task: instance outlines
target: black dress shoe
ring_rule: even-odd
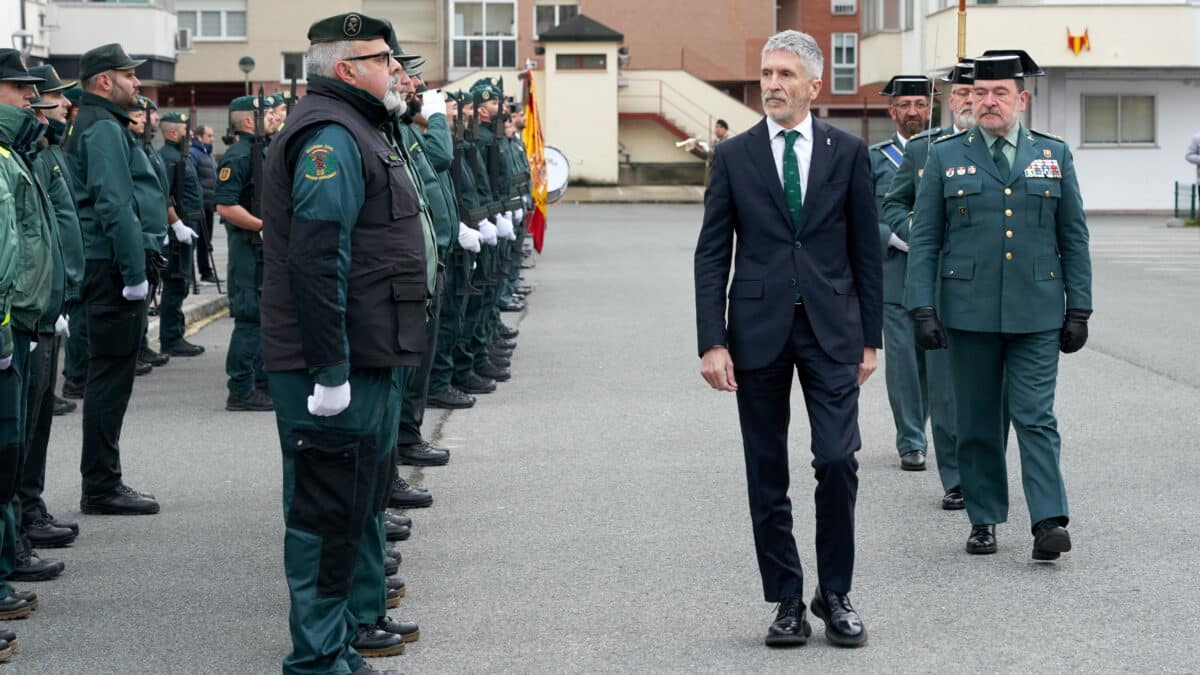
[[[941,508],[945,510],[960,510],[965,508],[965,502],[962,493],[961,488],[957,487],[953,487],[946,491],[941,501]]]
[[[511,375],[510,371],[498,368],[490,363],[488,363],[483,366],[476,369],[476,373],[481,376],[499,382],[503,382],[511,379]]]
[[[6,628],[0,628],[0,639],[11,644],[15,643],[17,638],[16,633]]]
[[[488,359],[491,365],[502,370],[506,370],[510,371],[511,367],[511,356],[505,356],[493,353],[489,353]]]
[[[518,344],[513,340],[500,338],[492,342],[489,348],[494,348],[499,350],[514,351]]]
[[[358,626],[355,637],[352,642],[352,646],[363,658],[383,657],[404,654],[405,644],[403,638],[379,629],[375,625],[363,624]]]
[[[364,662],[362,666],[350,675],[403,675],[402,671],[392,670],[385,670],[381,671],[373,668],[368,663]]]
[[[972,525],[965,549],[969,554],[994,554],[997,550],[997,541],[995,535],[995,525]]]
[[[58,547],[70,545],[77,536],[71,529],[55,525],[48,518],[44,517],[33,521],[23,528],[25,535],[33,546],[42,547]]]
[[[533,285],[523,284],[519,284],[516,288],[517,292],[524,296],[528,296],[532,294],[535,288]]]
[[[385,521],[389,521],[398,525],[412,528],[413,521],[409,516],[402,514],[397,514],[385,511],[384,516]]]
[[[1036,524],[1033,529],[1034,539],[1032,557],[1036,560],[1044,561],[1057,560],[1063,553],[1071,550],[1071,543],[1068,531],[1054,519],[1046,519]]]
[[[139,377],[146,375],[152,372],[153,366],[150,364],[139,360],[136,362],[134,374]]]
[[[406,465],[427,467],[432,466],[442,466],[450,462],[450,451],[434,446],[426,441],[414,445],[396,445],[396,458],[398,463]]]
[[[62,397],[70,399],[81,399],[84,397],[85,385],[85,380],[73,380],[65,377],[62,388]]]
[[[515,300],[505,303],[501,303],[499,306],[500,311],[505,312],[522,312],[526,307],[526,305],[514,299]]]
[[[45,559],[40,558],[36,552],[26,545],[19,548],[16,557],[16,567],[9,575],[8,580],[13,581],[24,581],[33,582],[50,580],[59,576],[65,570],[65,563],[57,560]]]
[[[498,335],[505,340],[514,340],[518,337],[520,332],[519,329],[512,328],[502,323],[498,330]]]
[[[29,616],[33,611],[33,607],[27,602],[10,594],[0,600],[0,620],[10,620],[23,619]]]
[[[35,592],[31,591],[20,591],[15,589],[11,591],[10,595],[19,599],[23,600],[29,604],[32,609],[37,610],[39,607],[39,601]]]
[[[81,511],[86,514],[119,515],[144,515],[155,514],[159,512],[159,504],[150,496],[139,493],[122,484],[116,489],[106,494],[100,495],[82,495],[81,500]]]
[[[489,361],[494,364],[497,364],[497,361],[507,361],[511,362],[514,352],[511,350],[506,350],[489,347],[487,356]]]
[[[387,542],[403,541],[409,539],[411,535],[411,528],[407,526],[402,526],[394,524],[389,521],[385,521],[385,538]]]
[[[55,396],[53,405],[52,414],[54,416],[60,416],[74,412],[77,408],[77,403]]]
[[[79,533],[79,527],[76,522],[63,520],[56,518],[53,514],[46,513],[45,515],[46,519],[56,526],[69,529],[78,536]]]
[[[857,647],[867,644],[867,632],[859,616],[850,603],[847,595],[824,591],[818,587],[810,606],[814,615],[825,623],[825,638],[834,645],[846,647]]]
[[[802,599],[798,597],[784,599],[780,604],[774,621],[769,628],[765,641],[766,646],[773,647],[791,647],[805,645],[813,630],[806,617],[806,612]]]
[[[403,596],[399,591],[388,588],[386,591],[386,600],[385,604],[386,608],[391,609],[399,607]]]
[[[430,506],[434,499],[427,489],[414,487],[402,478],[395,478],[393,483],[388,503],[389,507],[402,509],[413,508],[422,508]]]
[[[160,353],[148,348],[140,350],[137,358],[139,362],[147,363],[154,367],[161,367],[167,365],[170,359],[169,355]]]
[[[392,547],[387,547],[384,552],[386,557],[393,560],[397,561],[397,563],[401,562],[402,557],[402,553],[398,548]]]
[[[426,406],[430,408],[449,409],[465,409],[473,407],[475,403],[475,399],[455,387],[451,386],[442,391],[429,393],[427,397]]]
[[[900,462],[902,470],[909,471],[922,471],[926,470],[926,459],[924,451],[912,451],[901,455]]]
[[[406,596],[406,584],[403,579],[395,576],[389,576],[386,580],[386,588],[390,591],[395,590],[401,598]]]
[[[384,565],[385,577],[389,577],[398,573],[400,564],[399,560],[392,558],[384,557]]]
[[[468,394],[485,394],[494,392],[496,389],[496,381],[484,378],[473,372],[472,372],[453,383],[455,387]]]
[[[376,627],[389,633],[401,636],[405,643],[411,643],[419,640],[419,626],[415,622],[399,621],[385,615],[378,620]]]
[[[274,406],[273,401],[270,396],[258,389],[251,389],[248,393],[239,395],[231,394],[227,397],[226,411],[274,411]]]
[[[171,356],[180,357],[193,357],[201,355],[205,352],[205,347],[193,344],[185,340],[180,340],[179,342],[164,348],[163,353]]]

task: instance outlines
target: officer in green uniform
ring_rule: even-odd
[[[163,285],[163,276],[169,263],[163,253],[169,243],[168,224],[178,220],[169,199],[170,185],[164,161],[152,141],[158,129],[159,118],[156,104],[147,97],[139,95],[130,113],[135,122],[135,136],[139,142],[139,149],[152,168],[158,184],[158,190],[137,195],[141,202],[154,204],[147,209],[138,211],[149,243],[154,243],[156,254],[152,259],[156,264],[149,268],[151,286],[148,303],[153,305],[153,298]],[[149,368],[165,366],[169,361],[169,356],[155,351],[149,346],[148,333],[144,330],[139,351],[139,374],[149,373]],[[156,308],[148,307],[148,312],[156,312]]]
[[[63,377],[62,395],[64,399],[83,399],[87,373],[88,349],[87,333],[86,308],[81,296],[82,285],[81,283],[69,308],[70,335],[66,339],[63,360]],[[60,134],[59,147],[58,151],[61,156],[79,109],[79,102],[83,92],[82,88],[78,83],[63,92],[69,104],[66,127]],[[60,163],[69,187],[73,188],[75,181],[68,173],[71,164],[63,159]]]
[[[168,180],[173,219],[169,228],[168,265],[163,275],[163,290],[160,305],[160,344],[164,356],[193,357],[204,353],[205,349],[184,339],[186,325],[182,305],[189,292],[192,275],[193,244],[198,238],[197,231],[202,227],[204,215],[202,193],[195,167],[188,154],[187,113],[172,112],[162,116],[160,124],[164,140],[160,153]]]
[[[285,565],[291,600],[290,622],[293,650],[282,664],[284,673],[353,673],[363,666],[363,656],[385,656],[404,652],[404,637],[389,631],[386,621],[382,515],[386,502],[401,395],[410,369],[418,364],[426,346],[425,323],[429,296],[426,251],[428,237],[420,218],[421,204],[388,120],[404,106],[404,97],[390,88],[390,82],[409,85],[387,44],[392,32],[386,23],[356,12],[320,20],[309,29],[308,93],[293,110],[267,158],[264,191],[265,276],[263,290],[263,353],[274,400],[284,462]],[[362,625],[361,616],[380,617],[377,625]]]
[[[952,127],[943,132],[942,128],[936,127],[913,136],[905,146],[904,157],[891,182],[891,187],[883,200],[880,212],[881,226],[907,247],[917,187],[922,177],[930,142],[944,134],[958,133],[974,126],[972,106],[972,62],[968,59],[956,65],[941,81],[949,83],[948,109],[953,119]],[[926,401],[932,428],[932,438],[943,495],[941,503],[943,509],[956,510],[964,508],[955,445],[954,422],[954,402],[948,353],[943,350],[926,351],[915,348],[910,325],[907,335],[895,335],[897,341],[909,341],[918,363],[923,364]],[[902,249],[893,246],[886,250],[884,260],[885,279],[884,296],[886,314],[896,303],[903,304],[907,255]],[[890,371],[892,360],[901,358],[897,349],[889,348],[885,365]],[[911,325],[910,318],[906,314],[903,320]]]
[[[513,192],[518,195],[521,205],[513,211],[512,218],[516,234],[516,238],[512,245],[512,254],[506,274],[505,287],[500,299],[501,303],[513,302],[523,305],[528,294],[532,292],[532,287],[520,285],[520,273],[523,249],[527,233],[526,215],[532,207],[532,195],[531,172],[528,162],[526,151],[517,128],[515,107],[510,105],[509,115],[504,126],[509,147],[510,177]],[[498,337],[506,339],[505,328],[502,324],[498,329]]]
[[[896,444],[902,470],[923,471],[926,467],[925,422],[928,416],[926,373],[922,355],[914,346],[912,324],[903,306],[903,285],[907,244],[881,219],[879,227],[883,251],[885,371],[888,396],[896,431]],[[889,97],[889,114],[897,128],[891,138],[873,145],[868,149],[875,186],[876,204],[878,210],[900,164],[909,139],[925,130],[930,120],[931,102],[934,93],[932,81],[924,76],[901,75],[893,77],[879,95]]]
[[[252,173],[252,153],[256,151],[256,128],[255,117],[261,103],[256,96],[244,96],[233,99],[229,107],[230,123],[237,140],[228,148],[219,165],[215,197],[217,213],[225,224],[228,237],[228,293],[234,326],[226,359],[226,372],[228,376],[228,396],[225,409],[233,411],[265,411],[273,409],[271,397],[266,393],[260,346],[260,299],[263,275],[262,236],[263,220],[253,212],[254,180]],[[258,126],[265,127],[266,120],[264,116]],[[261,146],[257,151],[266,153]]]
[[[87,306],[89,360],[84,400],[81,471],[83,478],[81,506],[84,513],[129,514],[158,513],[159,505],[151,496],[139,493],[123,484],[118,440],[131,393],[140,340],[146,321],[147,260],[158,254],[158,244],[145,234],[139,211],[143,208],[158,209],[163,231],[166,227],[164,202],[146,203],[146,197],[159,189],[158,179],[128,129],[128,109],[133,106],[139,81],[132,71],[144,62],[130,59],[118,43],[92,49],[81,57],[80,72],[84,89],[79,110],[64,147],[86,255],[82,300]]]
[[[1071,153],[1063,140],[1024,128],[1018,121],[1030,98],[1024,79],[1045,74],[1024,52],[1003,51],[974,60],[974,109],[977,128],[938,140],[931,147],[917,195],[911,232],[906,302],[914,319],[917,345],[925,349],[949,348],[956,407],[957,446],[963,493],[972,527],[966,546],[968,553],[996,552],[995,524],[1007,521],[1008,504],[1002,399],[1006,380],[1009,411],[1018,438],[1024,489],[1032,523],[1034,559],[1051,561],[1070,549],[1067,498],[1059,465],[1060,441],[1053,409],[1059,354],[1075,352],[1085,344],[1092,305],[1088,231]]]

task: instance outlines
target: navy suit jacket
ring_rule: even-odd
[[[874,186],[865,142],[814,118],[812,157],[800,223],[793,224],[773,158],[765,118],[749,130],[717,146],[705,198],[705,211],[694,260],[698,344],[700,355],[713,346],[728,346],[736,370],[764,368],[780,355],[793,327],[796,294],[800,295],[817,341],[830,358],[844,364],[860,364],[865,346],[882,348],[882,269]],[[734,264],[733,279],[727,290],[731,260]]]

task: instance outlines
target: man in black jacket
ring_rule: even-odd
[[[203,214],[202,228],[198,232],[199,237],[195,247],[199,274],[201,283],[217,283],[209,257],[209,251],[215,211],[215,193],[217,173],[217,165],[212,154],[214,134],[212,127],[200,125],[194,128],[189,151],[202,192]]]

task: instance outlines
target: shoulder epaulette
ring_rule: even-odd
[[[933,127],[933,128],[919,132],[910,138],[909,142],[916,140],[930,137],[934,137],[942,133],[942,128],[938,127]]]
[[[1061,142],[1065,142],[1065,140],[1060,136],[1046,132],[1033,129],[1027,129],[1032,133],[1042,137],[1047,138]]]
[[[881,149],[886,146],[894,144],[894,139],[888,139],[872,145],[867,148],[870,150]]]
[[[954,138],[960,136],[965,133],[967,133],[967,129],[959,132],[947,134],[940,136],[933,141],[935,143],[939,143],[948,139]]]

